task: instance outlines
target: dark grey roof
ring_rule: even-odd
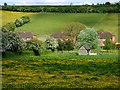
[[[86,50],[90,50],[91,49],[89,45],[83,45],[83,46]]]

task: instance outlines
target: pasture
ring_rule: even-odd
[[[1,12],[2,12],[2,21],[3,25],[7,23],[12,21],[12,22],[16,19],[24,15],[26,15],[30,16],[31,20],[31,22],[21,27],[17,28],[17,31],[28,31],[33,32],[39,36],[40,36],[44,35],[43,36],[47,34],[48,35],[54,32],[63,31],[63,28],[67,25],[72,22],[79,22],[84,24],[88,27],[92,27],[96,29],[96,30],[109,31],[116,35],[116,42],[118,39],[118,14],[106,14],[108,13],[104,14],[100,13],[101,14],[95,13],[42,13],[44,12],[40,13],[33,13],[17,12],[4,11],[0,11]]]
[[[108,55],[88,56],[79,56],[75,54],[63,53],[56,53],[48,52],[50,53],[45,53],[40,56],[42,57],[39,57],[33,56],[32,52],[31,55],[24,55],[18,56],[20,55],[15,55],[11,54],[9,57],[3,58],[2,62],[2,66],[3,70],[2,73],[3,77],[2,78],[3,88],[118,88],[119,69],[118,68],[118,56],[116,55]]]

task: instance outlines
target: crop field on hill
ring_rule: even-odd
[[[97,30],[109,31],[116,35],[116,38],[118,38],[118,14],[106,14],[108,13],[104,14],[90,13],[76,13],[78,14],[74,13],[29,13],[15,12],[5,11],[0,11],[1,12],[2,12],[2,21],[3,25],[7,23],[12,21],[12,22],[16,19],[24,15],[27,15],[31,17],[31,22],[27,24],[24,25],[24,26],[17,28],[17,31],[29,31],[33,32],[38,35],[40,36],[46,34],[50,34],[54,32],[61,31],[62,31],[64,27],[68,24],[72,22],[79,22],[84,24],[88,27],[92,27],[96,29]]]
[[[12,55],[9,57],[3,58],[2,65],[2,69],[3,67],[2,73],[3,77],[2,78],[3,88],[117,88],[119,87],[118,84],[119,73],[117,55],[108,55],[88,56],[79,56],[75,54],[71,55],[66,53],[47,53],[42,55],[40,56],[42,57],[37,57],[32,55],[30,56],[25,55],[20,56]]]

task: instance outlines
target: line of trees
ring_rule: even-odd
[[[21,12],[53,12],[68,13],[119,13],[119,3],[112,4],[109,2],[104,3],[106,4],[101,4],[93,5],[95,4],[91,5],[75,5],[61,6],[12,6],[8,5],[5,3],[3,7],[2,5],[2,10],[16,11]]]

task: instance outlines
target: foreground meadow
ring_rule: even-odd
[[[118,79],[119,75],[118,62],[118,56],[116,55],[108,55],[88,56],[79,56],[75,54],[63,53],[49,53],[51,52],[43,54],[39,57],[40,56],[33,56],[32,52],[31,55],[32,56],[26,55],[21,55],[23,56],[15,55],[11,55],[5,58],[3,58],[2,63],[2,78],[3,88],[118,88]]]

